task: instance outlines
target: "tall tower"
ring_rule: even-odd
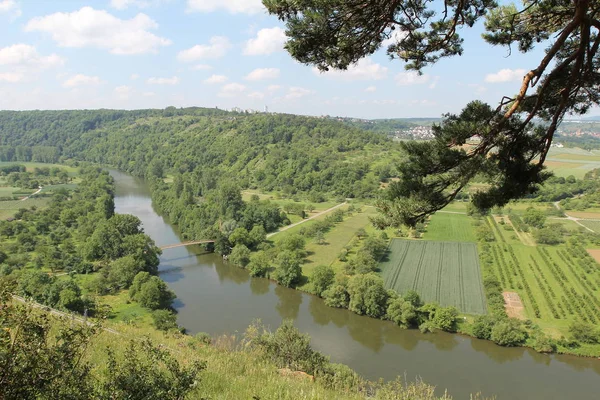
[[[266,113],[270,112],[268,111],[268,107],[266,104],[264,107],[264,112]]]

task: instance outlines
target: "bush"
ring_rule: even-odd
[[[211,336],[207,333],[203,332],[198,332],[194,337],[197,341],[205,345],[210,345],[212,342],[212,340]]]
[[[594,325],[588,323],[580,322],[574,322],[569,326],[569,331],[573,338],[574,339],[583,343],[591,344],[595,344],[600,343],[600,332],[596,329]]]
[[[488,315],[483,315],[475,318],[472,328],[472,332],[475,337],[482,339],[489,340],[491,337],[492,330],[497,320],[493,317]]]
[[[179,329],[176,320],[176,315],[172,312],[168,310],[157,310],[152,312],[152,316],[153,324],[157,330],[168,331],[174,329]]]
[[[330,307],[341,308],[348,308],[349,302],[349,295],[346,289],[346,287],[340,284],[334,284],[328,289],[322,293],[326,305]]]
[[[318,296],[322,296],[322,293],[326,290],[333,284],[334,280],[335,274],[333,270],[330,266],[319,265],[314,270],[311,278],[313,293]]]
[[[524,344],[527,338],[527,332],[522,327],[520,321],[513,318],[511,318],[498,322],[492,329],[490,339],[500,346],[508,346],[506,347],[519,346]]]

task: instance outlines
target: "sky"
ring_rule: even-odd
[[[390,60],[383,49],[343,72],[320,73],[313,67],[297,63],[284,49],[285,27],[276,17],[268,15],[259,0],[0,0],[0,109],[94,109],[99,108],[130,109],[198,106],[263,110],[267,106],[269,111],[311,115],[323,115],[371,118],[439,117],[444,113],[456,113],[471,100],[479,99],[496,106],[503,96],[517,93],[524,72],[538,65],[543,48],[526,55],[486,44],[481,37],[482,25],[460,32],[465,40],[463,56],[444,60],[424,70],[422,76],[406,71],[401,61]]]

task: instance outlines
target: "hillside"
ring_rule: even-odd
[[[388,165],[395,145],[383,136],[347,126],[337,121],[281,114],[256,114],[230,113],[215,109],[188,108],[184,109],[169,108],[165,110],[115,111],[111,110],[85,111],[54,111],[0,112],[0,161],[29,161],[56,162],[67,157],[110,165],[138,176],[148,177],[176,173],[196,175],[195,191],[198,196],[214,188],[220,179],[232,180],[243,188],[256,188],[293,194],[298,191],[345,197],[372,197],[381,180],[392,175]]]

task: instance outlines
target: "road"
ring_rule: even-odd
[[[347,202],[345,202],[318,213],[308,218],[298,222],[281,228],[277,231],[269,234],[268,233],[267,238],[269,238],[277,234],[285,231],[299,225],[319,217],[332,211],[347,204]]]
[[[21,199],[21,201],[24,201],[35,195],[36,195],[41,192],[43,188],[40,186],[38,190],[30,195],[25,197],[26,198]]]
[[[580,220],[586,220],[584,219],[578,218],[570,216],[564,212],[561,208],[559,204],[560,202],[558,201],[553,203],[554,207],[563,212],[566,217],[564,218],[552,218],[550,219],[565,220],[570,220],[583,227],[587,230],[591,232],[595,233],[595,231],[581,223]]]

